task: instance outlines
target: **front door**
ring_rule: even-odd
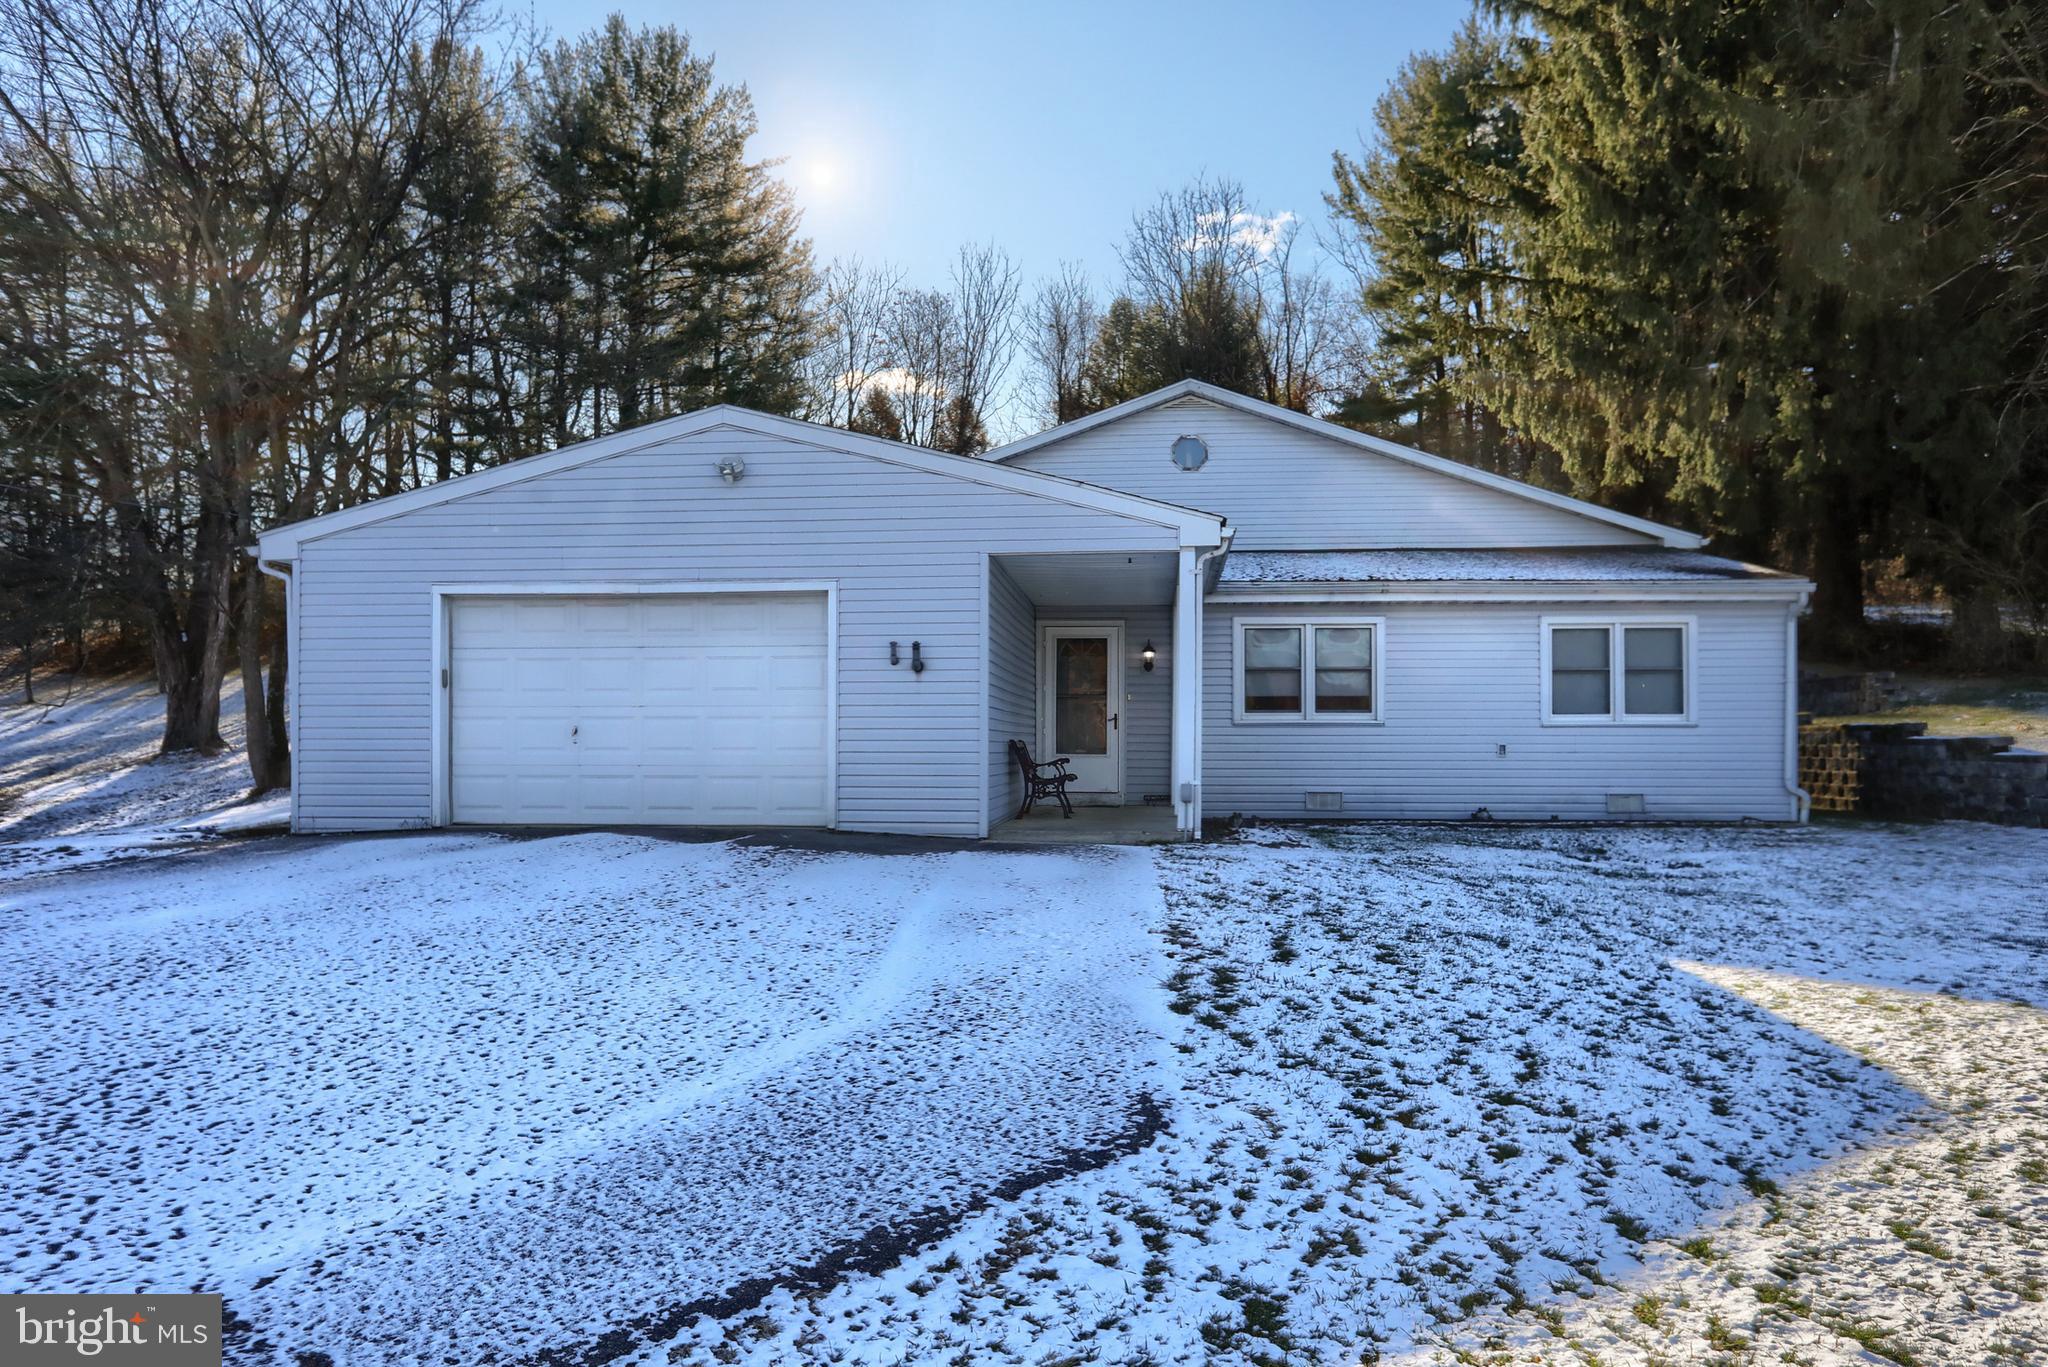
[[[1045,626],[1042,637],[1039,760],[1067,758],[1074,777],[1069,792],[1113,799],[1121,796],[1122,625],[1118,624]]]

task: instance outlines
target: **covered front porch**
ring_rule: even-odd
[[[1199,766],[1201,597],[1208,568],[1198,550],[991,555],[989,559],[988,740],[990,754],[989,837],[1000,841],[1142,843],[1195,836],[1200,828]],[[1066,760],[1075,815],[1068,819],[1050,797],[1023,814],[1027,789],[1011,742],[1021,741],[1034,761]]]

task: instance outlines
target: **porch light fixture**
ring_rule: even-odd
[[[1155,666],[1157,655],[1152,643],[1148,638],[1141,651],[1142,666],[1145,672],[1152,672]]]
[[[718,461],[716,468],[723,481],[728,484],[735,484],[744,477],[746,467],[743,459],[736,457],[728,457]]]

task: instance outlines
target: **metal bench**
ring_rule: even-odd
[[[1065,788],[1073,777],[1065,757],[1042,763],[1034,761],[1024,740],[1012,739],[1009,743],[1009,751],[1021,771],[1025,787],[1025,795],[1016,817],[1021,818],[1028,814],[1037,800],[1046,797],[1056,798],[1066,818],[1072,818],[1073,810]]]

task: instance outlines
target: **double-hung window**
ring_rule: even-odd
[[[1689,619],[1549,619],[1542,622],[1543,720],[1552,724],[1632,723],[1668,725],[1692,720],[1693,622]]]
[[[1239,721],[1377,722],[1380,718],[1380,661],[1383,626],[1382,619],[1315,619],[1247,618],[1236,622],[1236,716]]]

